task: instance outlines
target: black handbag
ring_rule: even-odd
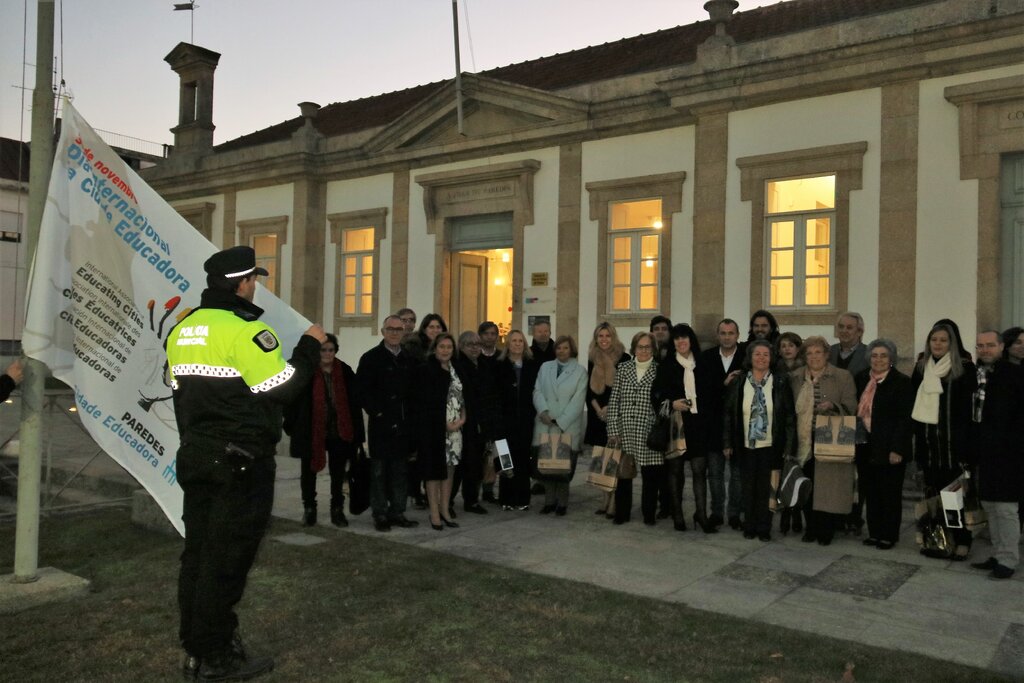
[[[371,476],[369,459],[363,447],[359,446],[349,466],[348,478],[349,488],[349,510],[351,515],[358,515],[370,507],[370,482]]]
[[[646,440],[646,446],[651,450],[658,452],[665,452],[669,446],[671,435],[671,413],[665,409],[670,404],[666,401],[662,405],[648,433]]]

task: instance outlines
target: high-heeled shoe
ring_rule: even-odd
[[[459,524],[453,521],[442,517],[442,522],[444,526],[451,528],[459,528]]]
[[[435,524],[432,522],[430,522],[430,527],[436,531],[443,531],[444,527],[442,524]]]

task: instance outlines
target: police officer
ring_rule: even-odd
[[[204,263],[208,287],[202,292],[200,305],[168,334],[166,344],[180,444],[175,468],[184,493],[183,518],[186,536],[179,577],[180,638],[186,653],[182,675],[203,680],[245,680],[273,668],[273,659],[247,655],[236,632],[238,621],[233,608],[242,596],[248,572],[268,524],[273,500],[275,472],[275,447],[281,436],[281,407],[304,392],[319,360],[320,345],[327,339],[321,326],[312,325],[300,339],[289,362],[284,361],[276,332],[258,320],[263,311],[253,304],[257,276],[269,273],[256,265],[253,248],[238,246],[214,254]]]

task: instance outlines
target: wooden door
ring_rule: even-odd
[[[456,252],[452,254],[452,279],[450,312],[452,310],[452,319],[449,324],[449,331],[457,338],[464,331],[477,329],[478,324],[486,319],[487,305],[487,293],[488,261],[487,257],[466,253]]]

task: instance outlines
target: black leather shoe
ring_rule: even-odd
[[[1002,580],[1011,578],[1014,574],[1015,570],[997,563],[990,573],[990,578]]]
[[[303,526],[308,527],[316,525],[317,521],[317,509],[315,505],[310,506],[305,506],[304,509],[302,521]]]
[[[197,657],[186,653],[181,668],[183,681],[193,681],[197,678],[201,664],[201,660]]]
[[[391,524],[387,521],[389,520],[383,518],[375,517],[374,520],[374,528],[379,532],[389,532],[391,528]]]
[[[713,514],[708,517],[708,523],[715,527],[719,527],[723,525],[724,521],[721,515]]]
[[[771,536],[770,532],[762,532],[757,535],[758,539],[763,542],[771,542]]]
[[[710,519],[705,519],[702,521],[696,513],[694,516],[694,522],[695,528],[699,528],[706,534],[718,533],[718,529],[710,523]]]
[[[982,570],[992,571],[998,564],[997,560],[993,556],[983,562],[971,563],[971,567]]]
[[[735,530],[739,530],[741,527],[741,521],[739,516],[731,516],[728,520],[729,527]]]
[[[656,514],[656,519],[668,519],[671,515],[671,510],[662,510]]]
[[[813,543],[816,539],[814,535],[807,531],[802,535],[801,541],[805,543]]]
[[[485,502],[493,504],[498,504],[498,502],[494,495],[493,491],[487,491],[485,490],[482,494],[481,498]]]
[[[681,521],[675,521],[673,524],[676,531],[684,532],[687,531],[687,527],[684,521],[680,520]]]
[[[390,522],[391,526],[396,526],[402,528],[413,528],[418,526],[420,522],[416,521],[407,519],[403,514],[399,516],[391,519]]]
[[[473,504],[468,506],[464,506],[464,511],[469,513],[478,514],[488,514],[488,510],[478,503]]]
[[[199,668],[197,680],[202,681],[230,681],[247,680],[259,676],[272,670],[274,666],[273,658],[245,656],[232,649],[224,652],[205,658]]]
[[[448,509],[449,515],[450,518],[453,519],[457,518],[454,505],[449,505]]]
[[[349,523],[341,507],[335,507],[331,509],[331,523],[335,526],[343,528],[349,526]]]
[[[752,531],[743,531],[743,537],[746,539],[753,539],[757,537],[757,536],[756,532]]]
[[[442,517],[441,520],[444,526],[451,528],[459,528],[460,525],[456,522]]]
[[[549,514],[555,511],[556,507],[555,505],[545,505],[540,509],[540,514]]]
[[[794,532],[799,533],[803,531],[802,513],[795,511],[792,522],[792,529]]]
[[[555,514],[558,516],[565,516],[567,513],[567,507],[563,506],[559,506],[555,508]]]

